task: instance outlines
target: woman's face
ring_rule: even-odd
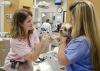
[[[28,31],[33,29],[32,22],[32,17],[29,15],[24,22],[22,26],[27,33]]]

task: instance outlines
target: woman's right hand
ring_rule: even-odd
[[[52,39],[54,40],[58,40],[58,42],[61,42],[66,43],[66,42],[68,38],[69,37],[66,37],[61,35],[57,36],[59,35],[52,35]]]
[[[60,38],[60,36],[58,35],[52,35],[51,38],[51,40],[59,40]]]
[[[61,36],[59,37],[60,43],[66,43],[68,39],[68,37]]]
[[[43,35],[41,39],[41,43],[46,46],[47,45],[52,41],[51,36],[47,34],[46,34],[44,35]]]

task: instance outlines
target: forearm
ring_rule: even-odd
[[[43,49],[43,43],[41,42],[38,44],[37,44],[35,48],[32,52],[32,53],[31,57],[34,62],[37,58],[38,58],[41,53]]]
[[[47,35],[43,36],[40,43],[37,43],[35,47],[32,48],[36,48],[28,54],[24,56],[29,60],[34,61],[39,57],[39,56],[43,50],[44,48],[45,50],[45,46],[49,43],[50,36]]]
[[[67,65],[69,62],[67,58],[65,56],[64,50],[66,46],[66,43],[62,43],[59,45],[58,58],[58,62],[62,65]]]
[[[44,47],[44,43],[42,42],[41,42],[36,45],[34,50],[29,53],[30,54],[25,55],[25,57],[27,60],[34,61],[38,58]]]

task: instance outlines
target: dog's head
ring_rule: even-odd
[[[72,25],[71,25],[67,23],[67,24],[62,25],[60,30],[60,34],[65,37],[71,37]]]

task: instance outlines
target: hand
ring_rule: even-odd
[[[60,43],[66,43],[68,39],[68,37],[60,36],[59,39],[60,39]]]
[[[43,42],[45,44],[50,42],[51,41],[51,37],[47,34],[46,34],[42,36],[41,42]]]
[[[51,40],[59,40],[59,37],[61,36],[57,35],[52,35],[51,38]]]

